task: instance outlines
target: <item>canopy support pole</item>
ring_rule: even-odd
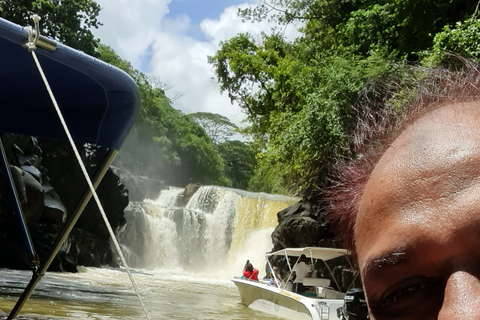
[[[34,270],[38,269],[40,263],[35,251],[27,225],[23,211],[21,206],[21,202],[19,198],[10,168],[5,150],[3,144],[1,137],[0,138],[0,151],[1,155],[0,160],[0,171],[4,172],[7,178],[9,186],[6,189],[11,192],[8,196],[9,198],[14,200],[11,208],[14,215],[18,217],[17,221],[19,221],[22,234],[24,241],[28,251],[29,263],[30,267]]]
[[[68,219],[63,229],[52,246],[48,255],[44,263],[42,263],[39,269],[33,272],[32,278],[19,299],[6,320],[14,319],[19,313],[21,309],[30,297],[39,281],[42,279],[53,260],[70,233],[92,196],[91,190],[87,187],[75,209]],[[115,156],[118,151],[111,149],[109,149],[104,159],[96,173],[93,179],[94,188],[96,189],[103,178]]]
[[[335,277],[333,272],[326,262],[327,261],[322,260],[329,271],[337,287],[337,290],[341,291],[341,288],[338,283]]]
[[[268,266],[270,269],[270,271],[273,277],[275,283],[278,288],[281,288],[279,280],[278,280],[271,264],[268,258],[268,257],[266,258]]]

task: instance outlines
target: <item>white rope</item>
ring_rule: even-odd
[[[126,270],[139,300],[141,304],[146,317],[149,320],[151,319],[139,291],[130,269],[122,252],[113,230],[109,222],[102,205],[91,180],[84,165],[62,114],[52,90],[35,53],[36,46],[35,43],[28,45],[28,48],[31,52],[34,60],[46,87],[52,102],[70,143],[90,189],[100,211],[103,219],[122,262],[122,263]],[[33,17],[36,24],[36,28],[38,33],[38,20]],[[34,41],[36,41],[37,37]]]

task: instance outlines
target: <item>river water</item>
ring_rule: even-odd
[[[270,236],[277,222],[276,213],[298,199],[215,187],[202,187],[192,198],[185,207],[179,207],[177,199],[182,190],[173,188],[163,192],[158,199],[132,204],[126,213],[127,227],[118,237],[142,296],[151,319],[279,319],[248,308],[240,303],[238,291],[230,279],[241,274],[244,263],[248,259],[265,275],[264,253],[272,249]],[[22,311],[20,319],[145,319],[141,306],[126,273],[123,269],[79,267],[79,273],[47,273]],[[0,274],[0,320],[5,318],[31,277],[31,272],[1,269]]]

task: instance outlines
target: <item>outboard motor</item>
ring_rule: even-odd
[[[365,320],[369,319],[368,309],[363,290],[359,288],[355,288],[347,291],[344,298],[344,305],[341,309],[337,310],[339,314],[339,319],[341,314],[341,320]]]

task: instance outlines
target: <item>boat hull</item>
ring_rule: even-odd
[[[233,281],[238,288],[241,298],[242,303],[253,309],[288,319],[303,320],[338,320],[337,313],[337,309],[343,307],[343,300],[338,299],[320,299],[307,297],[285,290],[259,282],[240,279],[234,279]]]

